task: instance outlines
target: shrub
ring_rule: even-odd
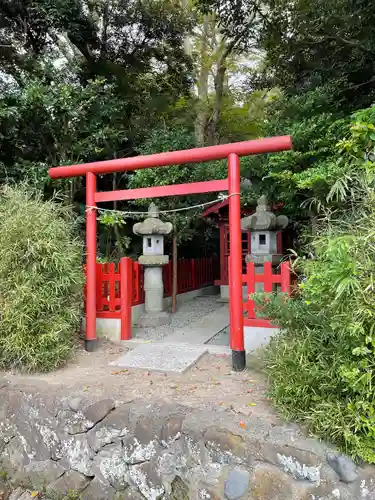
[[[265,362],[270,379],[270,392],[276,406],[288,417],[304,422],[317,435],[332,441],[353,457],[375,463],[375,235],[375,166],[372,156],[375,144],[375,128],[373,124],[359,121],[364,111],[356,118],[351,130],[351,136],[340,145],[343,149],[340,158],[345,161],[341,176],[332,188],[330,199],[334,202],[334,212],[331,206],[322,219],[319,232],[310,242],[309,251],[314,255],[313,259],[300,259],[296,262],[306,279],[300,287],[300,296],[295,300],[283,301],[281,297],[273,297],[266,306],[267,313],[276,318],[282,329],[281,335],[273,340],[266,351]],[[370,109],[366,117],[375,113]]]
[[[12,368],[28,371],[47,371],[57,367],[67,360],[74,344],[74,336],[79,324],[83,278],[80,242],[73,237],[73,222],[68,210],[51,201],[43,201],[40,195],[33,196],[25,186],[20,187],[4,187],[0,197],[0,366],[7,369]]]

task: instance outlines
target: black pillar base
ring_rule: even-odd
[[[85,340],[85,350],[88,352],[93,352],[96,350],[97,344],[97,339],[93,339],[95,340]]]
[[[232,367],[234,371],[238,372],[243,371],[246,367],[246,352],[244,351],[236,351],[232,350]]]

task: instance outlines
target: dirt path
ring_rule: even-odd
[[[26,375],[3,373],[6,378],[16,384],[36,386],[45,391],[47,383],[52,390],[62,395],[83,395],[96,399],[104,395],[122,401],[140,399],[149,401],[158,400],[174,401],[193,407],[228,410],[245,415],[256,415],[276,423],[280,421],[270,406],[266,394],[266,381],[260,372],[249,370],[239,373],[231,372],[230,358],[222,356],[205,355],[198,364],[182,375],[175,375],[137,370],[120,370],[107,365],[127,350],[105,341],[96,353],[87,353],[83,349],[79,350],[74,361],[64,368],[50,374]]]

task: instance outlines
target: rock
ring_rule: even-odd
[[[319,483],[321,478],[320,475],[320,466],[308,466],[303,463],[299,462],[295,457],[278,454],[278,461],[283,470],[288,473],[292,475],[295,479],[303,481],[305,480],[317,483]]]
[[[185,482],[178,476],[176,476],[176,478],[172,481],[171,488],[171,493],[169,496],[170,500],[189,500],[189,488]]]
[[[59,429],[62,429],[66,434],[73,435],[85,433],[95,425],[93,421],[89,420],[85,416],[82,411],[63,410],[59,415]]]
[[[161,430],[160,439],[161,442],[164,446],[167,445],[180,437],[185,416],[180,414],[171,414],[166,420]]]
[[[35,496],[33,496],[29,491],[25,491],[16,499],[19,500],[35,500]]]
[[[145,500],[145,498],[136,488],[130,487],[128,488],[127,488],[125,492],[122,492],[120,497],[119,500]]]
[[[245,494],[248,491],[250,475],[248,471],[246,470],[236,468],[230,471],[227,479],[225,482],[224,492],[225,496],[228,500],[234,500],[241,499]]]
[[[94,477],[99,480],[104,484],[107,483],[113,488],[118,491],[124,491],[128,486],[128,466],[125,459],[121,443],[106,446],[95,456],[91,472]]]
[[[157,471],[156,464],[149,462],[136,465],[129,467],[128,477],[129,479],[129,483],[139,490],[143,496],[149,499],[156,500],[163,497],[165,490],[162,480]]]
[[[9,488],[7,482],[6,484],[7,475],[5,474],[4,473],[2,478],[0,478],[0,500],[5,500],[8,498]]]
[[[82,405],[82,401],[83,401],[81,397],[73,397],[68,400],[68,405],[69,409],[75,412],[78,412],[80,409]]]
[[[86,435],[82,435],[78,436],[73,436],[70,438],[61,442],[54,452],[54,454],[57,459],[61,459],[61,464],[63,467],[70,468],[85,475],[90,476],[90,473],[92,465],[92,461],[94,454],[92,450],[88,444]]]
[[[156,438],[153,427],[153,421],[150,415],[140,415],[137,420],[134,431],[134,436],[138,441],[140,443],[145,445],[151,442]]]
[[[230,464],[235,456],[238,457],[243,457],[245,452],[244,447],[244,442],[242,437],[234,434],[224,429],[213,427],[206,431],[203,437],[205,443],[205,447],[213,461],[222,464]]]
[[[106,399],[97,402],[87,408],[83,413],[85,417],[88,421],[93,422],[92,427],[105,418],[115,407],[115,401],[112,399]]]
[[[270,465],[260,465],[256,467],[251,479],[250,496],[251,500],[297,500],[293,493],[293,478],[280,470],[276,466]],[[301,497],[297,499],[300,500]]]
[[[30,462],[24,469],[22,472],[22,475],[27,477],[27,484],[33,487],[34,490],[42,490],[47,485],[55,481],[59,478],[64,474],[65,470],[60,464],[56,462],[51,460],[39,462],[34,461]]]
[[[13,438],[7,446],[1,456],[2,467],[4,471],[11,475],[21,470],[30,463],[30,459],[27,452],[25,448],[25,443],[18,437]],[[27,442],[26,447],[27,449]]]
[[[110,484],[95,477],[90,483],[88,487],[84,489],[80,496],[80,500],[115,500],[117,497],[118,499],[116,491]]]
[[[261,461],[265,461],[275,465],[281,465],[282,457],[291,457],[294,461],[298,462],[302,465],[310,467],[321,467],[326,460],[326,450],[324,446],[315,440],[308,438],[302,439],[293,433],[284,430],[284,426],[277,426],[263,439],[263,443],[260,448],[260,455]]]
[[[134,436],[142,444],[147,444],[154,440],[167,442],[173,440],[177,434],[181,432],[185,416],[189,410],[181,405],[173,404],[153,404],[136,402],[129,405],[129,428],[130,434]]]
[[[50,452],[44,441],[43,437],[38,429],[42,427],[43,417],[35,407],[27,407],[23,406],[19,413],[13,418],[12,423],[16,429],[16,434],[19,438],[20,442],[24,444],[24,449],[30,461],[31,460],[43,461],[50,459]]]
[[[79,493],[83,491],[87,486],[91,482],[89,478],[73,470],[68,470],[65,474],[55,481],[48,486],[46,491],[48,496],[55,497],[65,496],[70,492],[68,491],[73,491]]]
[[[130,432],[130,419],[129,421],[130,405],[128,404],[121,404],[108,414],[103,421],[97,424],[97,427],[104,425],[121,431],[121,435],[125,435]]]
[[[372,466],[366,466],[361,472],[361,474],[358,480],[359,482],[359,490],[357,497],[362,499],[369,500],[375,500],[375,474]],[[351,488],[357,486],[357,481],[355,484],[351,483],[350,486]]]
[[[106,417],[87,433],[89,444],[94,451],[98,451],[105,445],[113,443],[117,438],[125,436],[129,433],[129,405],[120,405],[115,410],[110,412]]]
[[[149,461],[156,455],[158,448],[158,443],[155,439],[146,444],[141,444],[136,438],[128,436],[128,437],[123,438],[123,455],[126,463],[134,465],[141,462]]]
[[[90,447],[96,452],[97,452],[106,445],[113,444],[117,438],[120,438],[122,431],[120,430],[108,427],[104,425],[99,428],[96,427],[88,432],[87,436]]]
[[[327,461],[329,464],[339,476],[341,480],[346,483],[350,483],[355,481],[359,476],[357,468],[353,461],[348,457],[344,455],[331,453],[327,455]]]
[[[24,494],[25,490],[22,488],[18,488],[12,492],[9,498],[9,500],[20,500],[21,496]]]

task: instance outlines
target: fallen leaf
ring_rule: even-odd
[[[112,372],[111,374],[113,375],[128,374],[129,370],[127,369],[120,369],[122,370]]]
[[[246,424],[242,421],[240,421],[240,424],[239,424],[241,428],[246,429]]]

